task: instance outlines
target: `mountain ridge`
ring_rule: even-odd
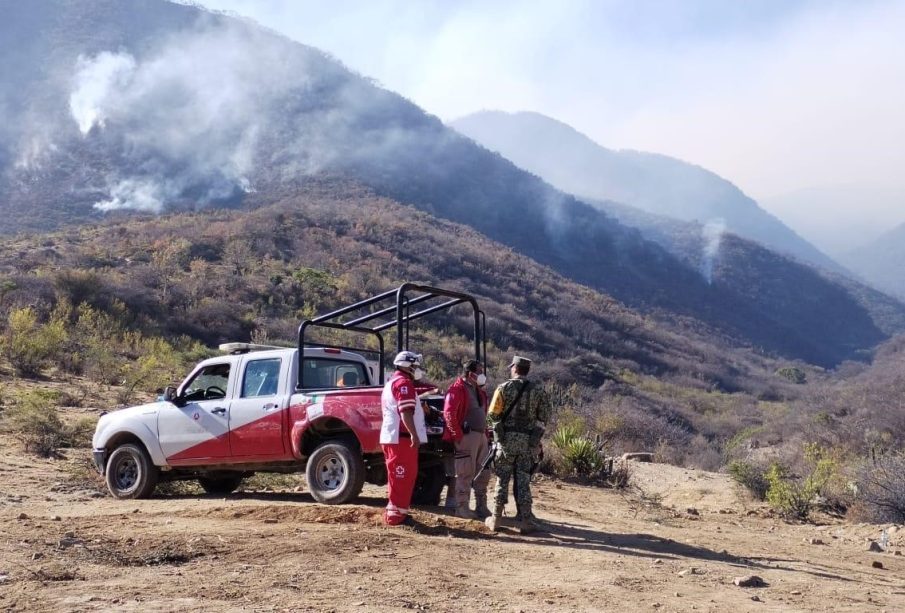
[[[721,219],[729,229],[740,236],[757,241],[771,248],[836,272],[843,271],[838,264],[758,205],[728,180],[700,166],[661,154],[628,149],[612,150],[600,145],[568,124],[534,112],[481,111],[449,122],[451,126],[492,150],[498,151],[521,167],[542,177],[556,187],[583,199],[611,201],[633,206],[647,212],[700,223]]]
[[[64,27],[35,26],[31,34],[40,49],[54,48],[53,57],[38,54],[30,63],[58,62],[46,72],[70,75],[65,80],[36,81],[23,88],[26,101],[36,97],[57,110],[48,114],[48,124],[58,128],[53,140],[26,166],[7,163],[0,173],[0,210],[9,230],[22,218],[35,228],[98,220],[102,210],[174,211],[209,207],[246,208],[258,201],[256,194],[275,193],[307,177],[334,176],[353,180],[384,196],[453,222],[461,223],[634,308],[671,313],[676,318],[696,317],[743,343],[827,366],[861,354],[889,335],[870,312],[833,284],[778,258],[762,258],[757,278],[773,291],[754,298],[724,283],[709,283],[692,266],[590,205],[562,192],[447,127],[405,99],[355,75],[323,53],[240,21],[154,0],[135,0],[142,23],[128,10],[110,10],[110,0],[73,5],[62,0],[44,0],[34,5],[66,23]],[[798,290],[829,300],[802,304],[787,298]],[[824,333],[809,337],[802,331],[824,322]],[[2,145],[14,152],[23,142],[7,138]],[[6,0],[6,5],[27,13],[28,8]],[[122,47],[110,49],[108,41],[126,41]],[[849,322],[845,328],[834,324],[842,316]],[[68,9],[56,15],[50,10],[57,5]]]

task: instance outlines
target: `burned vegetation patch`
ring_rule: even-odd
[[[215,555],[220,552],[219,546],[204,538],[196,537],[185,540],[172,538],[140,540],[129,537],[117,539],[95,538],[85,542],[82,547],[67,550],[81,560],[100,565],[120,567],[162,566],[178,566],[197,559]]]

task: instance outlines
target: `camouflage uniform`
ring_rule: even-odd
[[[495,392],[487,415],[488,426],[493,432],[498,445],[494,463],[497,478],[494,503],[500,508],[507,503],[507,491],[510,478],[515,477],[514,489],[519,521],[532,520],[532,498],[530,488],[531,468],[537,460],[545,424],[550,419],[551,407],[548,395],[541,387],[521,377],[503,382]],[[518,404],[512,409],[503,423],[502,416],[518,394],[523,385],[527,386],[519,399]]]

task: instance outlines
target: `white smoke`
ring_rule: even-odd
[[[71,94],[69,100],[70,113],[77,123],[81,133],[85,135],[96,125],[103,129],[107,115],[116,104],[116,94],[128,86],[134,75],[136,67],[136,61],[130,54],[103,52],[93,58],[79,57],[77,61],[74,90]]]
[[[13,163],[14,168],[18,170],[31,171],[41,169],[49,158],[58,151],[58,146],[51,140],[50,136],[42,131],[36,130],[25,137],[19,146],[17,157]]]
[[[708,221],[702,228],[702,256],[700,272],[708,284],[712,284],[714,265],[718,255],[723,236],[726,230],[726,224],[723,219],[719,218]]]
[[[102,139],[105,148],[122,152],[131,175],[107,177],[110,198],[94,204],[99,210],[132,209],[158,212],[177,200],[191,200],[194,207],[254,190],[250,176],[255,168],[261,133],[275,102],[294,88],[305,85],[308,73],[302,57],[287,57],[285,41],[238,26],[218,27],[178,34],[146,57],[137,58],[127,53],[105,52],[78,60],[69,102],[70,115],[85,138]]]
[[[152,212],[160,212],[168,200],[178,196],[178,190],[166,182],[135,179],[125,179],[110,187],[110,199],[98,202],[94,205],[96,209],[103,211],[109,211],[121,209],[128,209]]]

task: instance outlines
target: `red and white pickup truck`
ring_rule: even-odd
[[[177,388],[169,388],[158,402],[105,413],[99,420],[93,440],[94,461],[112,494],[119,498],[139,498],[151,495],[158,481],[196,479],[208,493],[226,494],[235,490],[244,478],[256,472],[304,472],[311,495],[320,502],[339,504],[357,498],[365,482],[386,484],[385,464],[379,442],[384,355],[381,330],[398,327],[397,348],[406,344],[409,322],[463,303],[471,303],[474,312],[475,354],[483,358],[483,316],[471,296],[407,283],[399,288],[300,325],[299,348],[266,347],[239,343],[221,345],[224,355],[201,361]],[[442,397],[426,395],[432,388],[422,388],[430,413],[427,417],[429,439],[419,450],[419,473],[414,501],[421,504],[437,504],[446,478],[443,463],[452,450],[442,439]],[[304,336],[317,326],[380,336],[379,350],[308,346]],[[440,297],[450,298],[446,302],[412,312],[410,307]],[[361,324],[393,312],[397,318],[368,328]],[[378,361],[367,361],[363,352],[379,353]],[[389,298],[395,298],[395,306],[376,308]],[[364,308],[367,312],[350,320],[348,315]]]

